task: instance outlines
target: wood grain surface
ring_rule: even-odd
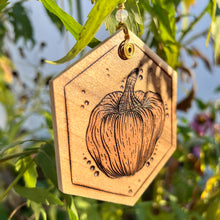
[[[130,40],[135,46],[134,56],[130,59],[121,59],[118,53],[119,46],[124,39],[124,31],[119,31],[91,51],[56,77],[50,83],[51,104],[55,142],[55,148],[59,189],[65,193],[129,205],[134,205],[173,153],[176,147],[176,88],[177,84],[175,71],[170,67],[153,52],[136,36],[130,32]]]

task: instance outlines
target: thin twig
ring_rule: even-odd
[[[10,215],[8,219],[9,220],[11,220],[18,211],[23,207],[27,205],[27,202],[23,202],[25,203],[20,204],[17,208],[16,207]]]

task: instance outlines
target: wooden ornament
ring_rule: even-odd
[[[130,41],[134,46],[134,54],[129,60],[120,55],[120,49],[124,39],[124,32],[120,30],[56,77],[50,83],[51,106],[52,110],[58,180],[59,189],[64,193],[82,196],[127,205],[134,205],[173,153],[176,147],[176,95],[177,79],[176,72],[147,47],[139,38],[130,32]]]

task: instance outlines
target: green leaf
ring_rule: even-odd
[[[70,220],[77,220],[79,219],[78,215],[74,202],[73,196],[65,195],[64,194],[65,201],[66,199],[66,204],[69,217]]]
[[[54,205],[59,205],[63,206],[64,205],[62,201],[53,194],[49,192],[49,190],[42,188],[32,188],[22,187],[17,185],[17,186],[14,187],[15,191],[20,195],[25,198],[35,202],[47,205],[56,204]]]
[[[140,10],[139,6],[138,1],[131,0],[127,0],[125,5],[125,9],[128,13],[128,17],[126,21],[125,22],[129,30],[137,34],[138,35],[142,35],[143,33],[143,19],[144,15],[143,10]],[[107,16],[104,22],[105,22],[105,26],[106,28],[109,32],[111,34],[115,33],[119,22],[116,19],[116,15],[117,9],[115,9],[111,14]],[[142,7],[141,9],[143,9]]]
[[[153,202],[150,201],[148,202],[137,203],[134,208],[135,208],[136,215],[138,220],[142,220],[151,219],[153,218],[152,208]]]
[[[40,0],[44,5],[46,9],[55,15],[61,20],[65,27],[73,36],[77,41],[79,39],[79,35],[82,30],[83,26],[77,22],[74,18],[64,11],[52,0]],[[94,47],[100,43],[100,41],[95,38],[93,38],[89,45],[90,47]]]
[[[175,10],[174,4],[173,1],[161,0],[152,0],[152,4],[149,3],[149,1],[141,0],[143,7],[151,16],[152,21],[151,22],[150,28],[154,35],[154,39],[156,42],[157,51],[159,55],[160,56],[167,61],[170,66],[174,67],[178,63],[179,49],[179,45],[176,41],[175,36],[176,31]]]
[[[52,117],[51,113],[50,113],[46,111],[45,111],[41,114],[43,114],[46,120],[47,125],[49,129],[50,129],[54,128],[52,126]]]
[[[113,1],[105,0],[97,0],[94,6],[90,12],[88,16],[88,19],[80,33],[79,37],[76,44],[74,46],[67,54],[66,56],[56,61],[52,62],[53,61],[48,61],[48,63],[55,64],[61,64],[65,62],[69,61],[72,59],[86,47],[91,41],[100,27],[105,18],[108,16],[117,5],[118,3],[122,3],[124,1],[122,0],[111,0]],[[42,2],[47,2],[48,4],[48,0],[42,0]]]
[[[43,219],[43,220],[47,220],[47,216],[46,212],[42,206],[41,204],[34,202],[29,200],[28,203],[28,207],[29,205],[32,209],[34,213],[35,220],[39,220],[40,219],[40,215],[42,215]]]
[[[191,218],[197,220],[204,220],[204,219],[199,213],[194,211],[190,211]],[[193,217],[195,218],[192,218]]]
[[[38,174],[36,169],[37,167],[35,163],[31,163],[31,164],[28,169],[24,172],[23,176],[26,188],[27,187],[35,187],[36,185]],[[28,157],[24,157],[26,158],[23,158],[17,161],[16,166],[16,170],[19,171],[20,171],[26,167],[28,163],[29,164],[32,160],[32,158]]]
[[[219,197],[217,198],[213,199],[215,200],[210,201],[210,204],[208,208],[205,213],[206,218],[205,218],[206,220],[213,219],[211,220],[216,220],[220,219],[220,211],[219,213],[220,207],[220,201]]]
[[[217,4],[216,9],[215,20],[212,26],[212,33],[214,41],[215,60],[216,64],[220,64],[220,3]]]
[[[8,12],[9,16],[10,15],[8,19],[9,21],[12,25],[14,29],[14,41],[16,42],[21,38],[23,38],[25,42],[26,43],[28,42],[26,41],[31,41],[32,45],[33,43],[34,45],[35,41],[33,38],[34,35],[32,25],[28,16],[27,16],[28,14],[26,10],[19,1],[13,5],[13,6]]]
[[[214,91],[215,93],[219,93],[220,91],[220,86],[219,86],[217,87],[216,87]]]
[[[51,113],[47,112],[48,111],[43,111],[42,113],[44,116],[46,120],[47,125],[52,138],[52,140],[54,136],[52,122],[52,117]]]
[[[0,163],[3,163],[9,160],[10,160],[20,157],[24,157],[37,153],[38,149],[36,148],[31,148],[33,149],[24,150],[24,151],[20,153],[10,154],[9,155],[2,158],[0,158]]]
[[[201,99],[195,98],[196,103],[200,110],[204,110],[207,109],[208,105],[209,104],[204,103]]]
[[[210,39],[210,38],[212,30],[212,25],[214,21],[215,17],[216,5],[216,0],[212,0],[214,1],[210,1],[209,4],[210,6],[207,11],[210,13],[211,17],[211,22],[207,36],[206,41],[206,45],[207,47]]]
[[[125,23],[126,23],[129,29],[133,32],[140,36],[141,35],[143,34],[143,23],[144,13],[142,13],[140,12],[144,10],[140,10],[139,5],[139,1],[135,0],[128,0],[125,5],[126,9],[128,12],[128,18]]]
[[[0,201],[3,200],[3,199],[8,193],[17,183],[26,171],[26,169],[27,171],[33,162],[33,161],[32,159],[28,165],[27,163],[27,166],[23,168],[13,181],[7,188],[4,192],[0,197]]]
[[[14,122],[13,126],[11,126],[8,132],[8,142],[10,143],[14,141],[17,137],[23,125],[27,118],[28,117],[22,117],[18,119],[20,120],[16,122],[15,123],[15,119],[13,122]]]
[[[0,203],[0,208],[1,220],[8,220],[9,215],[8,217],[8,211],[5,207],[5,204],[4,203]]]
[[[56,187],[57,185],[57,176],[56,171],[55,158],[52,144],[44,144],[46,145],[42,145],[41,148],[38,153],[34,158],[36,162],[41,168],[45,176],[51,180]]]
[[[176,215],[176,219],[181,220],[190,220],[190,218],[189,214],[186,209],[183,209],[185,208],[179,206],[179,204],[172,202],[171,201],[171,205],[173,209],[173,211]]]
[[[108,15],[104,21],[105,25],[105,27],[109,32],[111,35],[116,32],[117,27],[118,23],[115,17],[116,15],[116,10],[115,10],[110,14]]]
[[[1,146],[1,143],[0,146],[0,158],[3,156],[6,151],[14,147],[19,146],[27,142],[46,142],[46,140],[37,140],[32,139],[28,140],[18,141],[11,144],[5,146]]]
[[[64,26],[62,22],[56,15],[52,13],[48,10],[46,8],[46,12],[48,16],[53,23],[61,33],[63,32],[64,28]]]
[[[75,39],[78,39],[80,31],[81,31],[82,27],[76,20],[64,11],[57,5],[55,1],[51,0],[40,0],[48,11],[49,11],[58,17],[62,22],[67,30],[72,34]]]
[[[1,0],[0,5],[0,12],[9,4],[8,0]]]

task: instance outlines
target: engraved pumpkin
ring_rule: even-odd
[[[86,143],[89,152],[99,169],[109,177],[114,178],[133,175],[143,167],[152,154],[157,141],[161,134],[163,129],[165,117],[165,112],[163,102],[159,94],[149,91],[145,93],[142,91],[138,91],[134,92],[134,88],[138,75],[140,69],[136,68],[128,75],[124,91],[123,92],[117,91],[107,94],[93,110],[91,113],[89,123],[86,134]]]

